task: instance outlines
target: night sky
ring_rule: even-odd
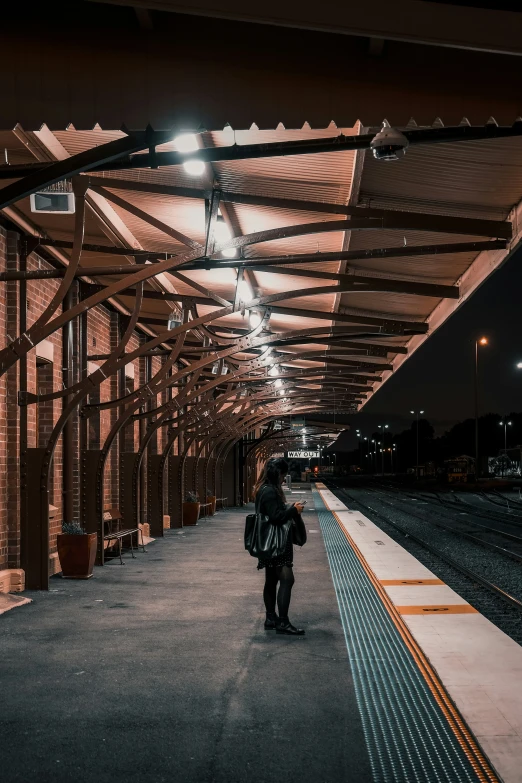
[[[423,409],[426,417],[434,427],[438,436],[458,421],[474,415],[473,379],[474,371],[474,341],[477,336],[488,336],[489,345],[480,349],[479,362],[480,414],[491,412],[503,414],[522,410],[522,370],[516,369],[516,363],[522,360],[522,250],[520,250],[487,280],[457,312],[450,317],[372,398],[360,413],[350,419],[352,433],[337,444],[344,450],[356,447],[355,429],[360,428],[365,435],[376,429],[377,423],[389,424],[392,432],[399,432],[411,425],[410,410]]]

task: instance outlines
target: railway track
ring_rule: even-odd
[[[463,501],[441,503],[448,511],[444,512],[439,510],[440,506],[435,499],[427,495],[408,492],[404,494],[399,490],[384,488],[377,488],[372,491],[382,495],[392,495],[394,505],[398,503],[407,507],[406,512],[416,517],[415,513],[403,498],[406,497],[423,504],[430,505],[430,514],[435,518],[431,521],[439,527],[460,537],[468,539],[502,555],[522,563],[522,535],[512,532],[512,527],[507,530],[498,526],[485,525],[472,519],[475,516],[481,518],[490,519],[487,515],[476,513],[470,503],[465,506],[470,511],[460,511],[459,507]],[[522,525],[516,525],[520,532],[522,534]],[[453,522],[448,525],[448,517]],[[393,502],[385,499],[383,502]],[[449,511],[451,516],[447,517]],[[464,515],[467,519],[463,520]]]
[[[415,533],[410,528],[391,518],[389,513],[384,513],[366,500],[330,482],[330,487],[340,499],[348,501],[351,507],[355,506],[361,509],[369,518],[408,551],[492,622],[518,643],[522,645],[522,601],[498,583],[487,578],[475,568],[471,568],[462,561],[449,554],[432,541],[427,541]],[[419,515],[409,510],[396,509],[394,505],[391,511],[403,515],[409,515],[415,519],[419,519]],[[376,498],[377,503],[386,505],[381,498]],[[513,569],[518,568],[512,563]]]

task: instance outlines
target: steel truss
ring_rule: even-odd
[[[287,420],[290,415],[334,410],[340,414],[354,411],[379,379],[393,368],[386,357],[408,350],[386,342],[389,337],[426,334],[428,324],[381,314],[318,311],[289,306],[287,302],[307,296],[366,291],[396,292],[445,299],[459,299],[459,287],[341,273],[295,269],[302,263],[467,252],[505,248],[513,232],[509,222],[373,209],[228,192],[182,188],[97,176],[96,172],[181,164],[186,155],[155,151],[170,135],[146,129],[55,163],[0,167],[0,177],[21,178],[0,190],[0,209],[65,178],[72,181],[76,204],[73,242],[36,237],[25,242],[18,269],[0,273],[0,282],[20,281],[20,332],[0,353],[0,375],[20,365],[19,403],[23,425],[28,407],[62,399],[63,409],[44,448],[29,449],[23,438],[21,459],[24,475],[22,525],[28,588],[48,588],[49,496],[50,470],[57,443],[62,435],[70,450],[71,423],[76,415],[81,426],[102,411],[114,411],[112,426],[100,449],[89,449],[84,437],[81,449],[81,517],[87,531],[98,534],[98,564],[106,558],[103,542],[104,479],[111,451],[130,427],[141,426],[137,451],[120,450],[120,503],[126,519],[142,523],[143,491],[147,491],[147,516],[153,536],[163,536],[163,516],[168,508],[173,524],[180,524],[182,500],[186,489],[228,497],[234,504],[248,498],[255,461],[276,452],[279,443],[293,444],[296,435],[288,428],[274,430],[273,422]],[[486,237],[487,241],[268,257],[261,256],[223,260],[220,254],[229,249],[245,250],[273,240],[334,231],[384,230],[424,231]],[[97,193],[183,245],[182,253],[162,252],[84,243],[87,193]],[[66,330],[77,321],[82,344],[82,374],[75,382],[73,372],[64,373],[65,388],[44,394],[33,394],[26,391],[26,358],[31,349],[58,330]],[[233,301],[222,298],[184,275],[189,270],[237,267],[239,276],[268,269],[272,274],[314,277],[319,284],[309,289],[288,290],[243,301],[237,288]],[[214,234],[219,205],[227,202],[337,215],[343,219],[293,225],[234,237],[217,245]],[[113,193],[111,188],[206,200],[207,229],[203,245]],[[201,149],[197,156],[206,161],[229,160],[367,149],[372,136],[340,137],[335,139]],[[109,354],[87,357],[87,312],[122,295],[133,298],[132,309],[118,343]],[[522,122],[509,128],[467,127],[405,131],[412,145],[521,135]],[[183,323],[171,329],[160,328],[137,348],[127,350],[137,327],[165,325],[142,314],[142,305],[148,298],[178,303]],[[57,278],[59,282],[50,303],[29,328],[24,317],[27,280]],[[27,272],[27,255],[40,247],[71,249],[67,267]],[[161,366],[128,394],[122,381],[126,365],[138,359],[151,362],[153,356],[161,357]],[[274,332],[269,324],[272,313],[328,321],[328,325]],[[137,265],[102,267],[81,265],[85,251],[134,256]],[[193,288],[191,295],[147,290],[144,285],[167,272]],[[221,318],[246,309],[259,311],[262,321],[250,331],[222,326]],[[120,393],[105,402],[93,398],[105,380],[117,376]],[[103,360],[100,368],[87,374],[87,358]],[[164,432],[160,453],[150,448],[159,432]],[[119,278],[105,286],[96,280],[107,274]],[[328,349],[303,351],[305,344],[328,345]],[[211,311],[201,316],[199,305],[212,306]],[[79,282],[83,296],[73,297]]]

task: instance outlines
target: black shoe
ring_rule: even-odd
[[[267,630],[275,630],[276,626],[279,621],[278,615],[274,613],[273,615],[269,615],[267,614],[264,625],[264,629]]]
[[[284,620],[280,619],[276,626],[276,633],[281,634],[292,635],[296,635],[300,636],[305,634],[305,630],[298,628],[292,625],[288,619]]]

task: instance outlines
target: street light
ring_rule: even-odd
[[[416,415],[416,476],[418,480],[419,474],[419,415],[424,415],[424,410],[414,411],[413,410],[409,412],[413,415]]]
[[[507,428],[508,426],[512,426],[512,422],[511,421],[507,421],[504,419],[499,422],[499,425],[504,427],[504,455],[506,458],[507,454]],[[503,460],[502,467],[502,476],[504,476],[504,462]]]
[[[382,472],[383,478],[385,473],[384,464],[384,452],[385,440],[384,436],[385,434],[385,430],[389,428],[389,424],[380,424],[382,425],[377,425],[380,430],[382,431],[383,441],[382,440],[383,449],[381,449],[382,455]]]
[[[475,407],[475,477],[478,478],[480,472],[479,469],[479,439],[478,426],[479,410],[478,387],[478,353],[479,345],[483,347],[488,345],[488,340],[486,337],[482,337],[475,340],[475,380],[474,385]]]

